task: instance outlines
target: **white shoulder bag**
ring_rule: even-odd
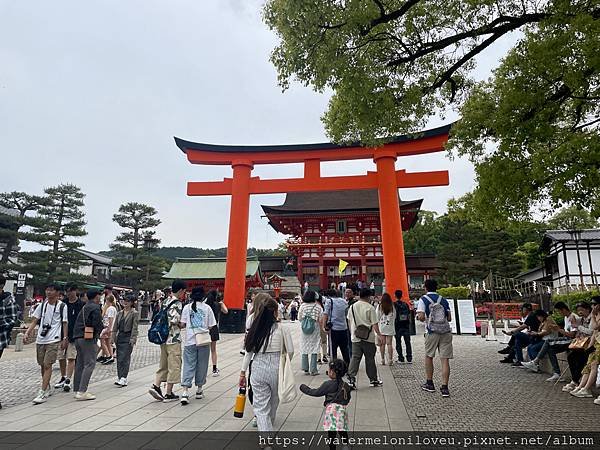
[[[281,332],[282,334],[282,346],[279,369],[278,380],[278,395],[281,403],[288,403],[293,401],[297,398],[297,393],[294,374],[292,368],[290,359],[286,347],[284,332],[282,328]]]

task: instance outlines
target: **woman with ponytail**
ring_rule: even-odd
[[[181,396],[181,404],[185,407],[189,402],[188,390],[192,387],[193,380],[198,388],[194,398],[203,399],[203,386],[206,382],[207,371],[210,354],[210,339],[209,329],[217,324],[212,310],[205,302],[205,296],[203,287],[197,287],[192,290],[189,303],[184,306],[181,317],[181,327],[186,329],[183,353],[183,367],[181,381],[183,392]]]
[[[240,374],[240,387],[247,387],[246,372],[252,360],[252,374],[253,406],[259,432],[272,432],[279,401],[278,385],[279,369],[281,355],[284,350],[292,358],[294,350],[292,337],[288,329],[279,322],[278,303],[271,297],[265,294],[265,299],[261,303],[261,307],[254,309],[251,323],[245,341],[245,355]]]

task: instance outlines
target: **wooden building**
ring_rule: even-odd
[[[185,281],[189,290],[199,285],[203,286],[206,291],[214,289],[223,292],[225,283],[226,263],[226,258],[178,258],[173,264],[169,272],[162,277],[165,279],[179,279]],[[246,263],[245,282],[245,290],[254,287],[262,287],[264,283],[260,268],[259,262],[257,258],[248,258]]]
[[[378,195],[377,190],[348,190],[344,191],[300,192],[287,194],[284,204],[276,206],[262,206],[271,226],[277,231],[290,237],[287,242],[288,249],[295,256],[297,276],[301,283],[307,281],[312,289],[324,289],[332,283],[340,284],[340,282],[355,283],[360,280],[368,286],[373,282],[379,294],[384,287],[384,270]],[[437,263],[434,255],[406,255],[408,283],[411,289],[421,290],[424,280],[436,273]],[[416,223],[422,200],[400,201],[401,221],[403,231],[407,231]],[[340,258],[349,264],[340,276],[338,269]]]

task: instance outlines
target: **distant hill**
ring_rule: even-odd
[[[189,247],[161,247],[153,251],[154,255],[170,261],[174,261],[178,258],[190,258],[213,257],[226,257],[227,253],[227,248],[208,249]],[[249,248],[247,255],[250,256],[275,256],[284,255],[287,254],[280,249],[263,249]],[[106,256],[115,256],[113,251],[104,251],[99,253]]]

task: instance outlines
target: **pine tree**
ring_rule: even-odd
[[[33,274],[35,278],[57,279],[63,277],[69,273],[71,268],[78,265],[79,257],[73,250],[82,247],[82,243],[76,240],[86,235],[83,207],[85,194],[77,186],[70,184],[63,184],[45,189],[45,196],[44,205],[39,208],[37,218],[30,232],[37,236],[38,243],[48,249],[36,252],[24,253],[24,258],[27,263],[27,270]]]
[[[38,209],[47,202],[44,197],[28,194],[24,192],[10,192],[0,193],[0,206],[7,208],[7,211],[0,211],[0,241],[3,245],[2,256],[0,259],[0,273],[6,273],[12,269],[17,269],[10,262],[10,258],[16,256],[16,251],[20,241],[25,241],[38,242],[38,236],[28,231],[30,227],[36,224],[37,219],[28,213],[38,211]]]
[[[151,289],[159,285],[165,265],[165,261],[152,255],[152,250],[157,247],[161,240],[156,237],[155,228],[162,222],[156,217],[157,211],[154,207],[140,203],[130,202],[120,206],[118,212],[113,217],[113,221],[126,230],[118,235],[110,248],[119,255],[113,261],[123,267],[123,273],[129,284],[135,289],[142,288]]]

